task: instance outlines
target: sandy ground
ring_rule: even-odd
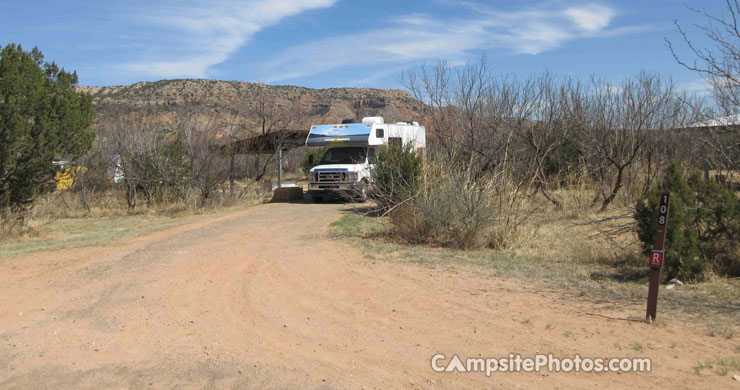
[[[731,375],[721,376],[708,369],[698,376],[694,370],[697,362],[720,356],[735,356],[736,341],[709,337],[692,325],[670,322],[663,327],[623,319],[643,313],[642,306],[604,306],[566,299],[556,292],[540,290],[517,281],[485,277],[466,267],[432,267],[386,261],[373,262],[356,247],[328,236],[328,224],[340,217],[347,207],[339,204],[271,204],[125,241],[101,246],[0,258],[0,388],[53,389],[76,388],[319,388],[323,389],[464,388],[613,388],[652,389],[740,388]],[[532,357],[535,353],[551,353],[560,357],[651,357],[652,373],[495,373],[488,377],[481,373],[438,373],[431,370],[430,359],[436,353],[465,357],[506,357],[510,352]]]

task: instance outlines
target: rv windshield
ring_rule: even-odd
[[[321,165],[328,164],[349,164],[364,163],[366,156],[366,148],[362,147],[339,147],[337,148],[332,148],[326,151],[319,164]]]

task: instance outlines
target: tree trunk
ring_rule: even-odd
[[[602,212],[606,211],[609,204],[613,201],[622,185],[623,171],[624,173],[625,166],[620,166],[622,167],[618,167],[618,171],[615,182],[614,186],[610,194],[604,201],[600,210]]]
[[[131,210],[135,209],[136,205],[136,189],[135,185],[133,185],[128,181],[126,181],[126,198],[129,210],[130,209]]]
[[[145,195],[147,199],[147,204],[148,206],[152,206],[153,204],[153,197],[151,188],[147,185],[146,184],[143,188]]]
[[[85,188],[84,183],[80,182],[79,185],[79,191],[80,199],[87,213],[90,213],[91,210],[89,204]]]
[[[255,182],[259,182],[264,176],[266,172],[268,166],[270,162],[273,155],[270,155],[266,160],[262,167],[260,172],[257,175],[254,180]]]
[[[136,205],[136,184],[131,182],[128,176],[124,175],[124,184],[126,188],[126,197],[127,203],[129,210],[135,209]]]
[[[552,196],[546,188],[543,182],[540,181],[538,184],[540,191],[545,197],[546,199],[555,205],[558,209],[562,208],[562,205],[559,200]]]
[[[643,193],[644,194],[648,192],[651,186],[652,182],[652,161],[653,153],[651,150],[647,155],[647,172]]]
[[[235,191],[235,154],[231,153],[229,164],[229,190],[230,196],[233,196]]]

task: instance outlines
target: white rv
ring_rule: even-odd
[[[416,122],[399,122],[395,124],[385,124],[383,117],[365,117],[360,124],[347,119],[340,124],[312,125],[306,143],[307,147],[326,147],[327,149],[317,166],[310,169],[308,191],[313,201],[320,202],[331,196],[344,195],[364,199],[367,195],[368,186],[371,181],[371,166],[378,147],[389,143],[412,144],[415,150],[422,150],[426,147],[425,128]]]

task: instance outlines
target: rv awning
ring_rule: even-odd
[[[272,154],[278,151],[278,149],[286,150],[296,148],[304,145],[309,132],[308,130],[280,130],[235,141],[222,146],[222,150],[226,151],[230,148],[235,148],[236,154]]]

